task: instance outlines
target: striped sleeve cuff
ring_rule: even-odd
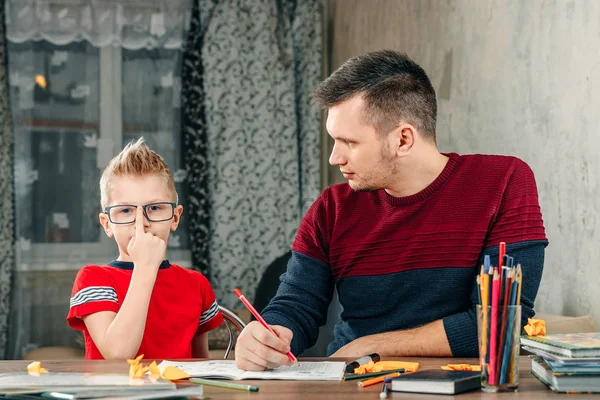
[[[110,301],[118,304],[118,300],[116,292],[114,288],[107,286],[91,286],[81,290],[71,297],[70,302],[70,308],[71,308],[92,302],[106,301]]]
[[[70,308],[67,317],[68,324],[73,328],[79,330],[83,330],[85,326],[82,320],[83,316],[105,311],[111,311],[117,313],[120,307],[117,294],[114,288],[109,286],[94,286],[84,288],[79,291],[70,298]]]
[[[220,311],[216,299],[210,307],[201,314],[200,320],[198,326],[197,333],[201,333],[210,331],[216,328],[222,324],[224,319],[223,315]]]
[[[217,315],[219,311],[217,301],[215,300],[209,308],[203,312],[202,313],[200,317],[199,326],[200,326],[208,322],[212,319]]]

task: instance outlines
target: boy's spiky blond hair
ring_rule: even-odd
[[[103,210],[108,205],[109,195],[111,187],[111,178],[118,176],[142,176],[153,175],[163,178],[169,189],[172,193],[174,201],[178,201],[176,191],[172,174],[163,158],[146,145],[143,136],[136,141],[129,142],[117,156],[113,158],[103,172],[100,180],[101,204]]]

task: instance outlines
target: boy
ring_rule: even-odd
[[[142,353],[147,358],[208,358],[208,332],[221,324],[224,318],[219,311],[214,293],[207,279],[200,273],[171,264],[166,259],[166,248],[170,231],[176,231],[183,209],[178,203],[172,175],[162,157],[148,148],[141,137],[137,142],[128,144],[107,166],[100,180],[102,211],[99,215],[100,222],[107,236],[115,239],[119,252],[118,259],[103,266],[87,265],[80,270],[74,283],[67,320],[72,328],[84,331],[86,359],[131,359]]]

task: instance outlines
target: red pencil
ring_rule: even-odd
[[[503,259],[506,253],[506,243],[504,242],[500,242],[499,245],[499,255],[498,266],[500,270],[503,265]]]
[[[245,297],[238,288],[234,288],[234,292],[253,315],[265,328],[278,337],[278,336],[273,330],[260,315],[257,311]],[[292,361],[296,363],[298,361],[291,351],[286,354]]]
[[[502,296],[504,284],[504,278],[505,280],[504,274],[503,267],[502,269],[504,262],[504,257],[506,253],[506,243],[504,242],[500,242],[499,245],[499,251],[498,270],[500,282],[500,297]]]

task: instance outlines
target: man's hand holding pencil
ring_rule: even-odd
[[[262,370],[276,368],[282,365],[292,365],[294,362],[288,357],[287,353],[290,352],[290,345],[293,334],[289,329],[282,326],[274,325],[269,326],[276,334],[272,333],[257,321],[252,321],[247,325],[238,338],[235,348],[235,354],[236,366],[241,369],[248,370]]]
[[[238,338],[235,348],[235,354],[236,366],[241,369],[248,370],[263,370],[276,368],[282,365],[291,365],[298,361],[291,352],[290,344],[293,337],[292,331],[285,327],[277,325],[268,325],[260,315],[238,289],[233,290],[243,303],[255,317],[257,321],[250,322],[243,330]]]

